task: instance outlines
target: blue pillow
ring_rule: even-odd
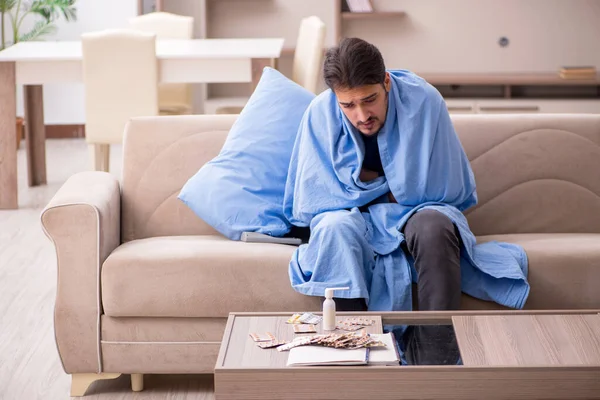
[[[199,217],[225,236],[233,240],[239,240],[242,232],[246,231],[263,233],[274,236],[283,236],[292,226],[283,214],[283,198],[291,154],[302,116],[315,95],[289,79],[276,70],[266,67],[254,92],[228,134],[226,141],[218,156],[203,166],[183,187],[178,197]]]

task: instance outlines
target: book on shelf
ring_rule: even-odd
[[[560,70],[561,72],[578,73],[583,73],[596,72],[596,67],[594,66],[562,66]]]
[[[370,0],[346,0],[346,3],[350,12],[357,13],[368,13],[373,12],[373,8],[371,4]]]
[[[595,66],[564,66],[559,69],[559,74],[561,78],[568,79],[592,79],[596,77],[597,71]]]

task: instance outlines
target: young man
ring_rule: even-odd
[[[412,308],[411,285],[416,281],[418,290],[418,309],[423,310],[450,310],[460,308],[461,278],[468,283],[465,291],[477,297],[521,308],[530,290],[525,278],[524,251],[516,246],[491,245],[484,251],[474,252],[475,241],[462,212],[477,203],[474,177],[468,160],[453,128],[445,103],[438,91],[419,77],[407,71],[386,71],[383,57],[376,47],[362,39],[348,38],[327,52],[324,63],[324,79],[329,88],[312,102],[301,124],[292,156],[284,200],[284,212],[293,225],[310,227],[310,241],[296,251],[290,265],[290,279],[295,290],[306,295],[323,296],[324,288],[349,286],[350,290],[335,292],[337,308],[344,310],[405,310]],[[497,284],[498,274],[494,269],[500,259],[517,278],[513,281]],[[466,273],[461,274],[461,255],[466,261]]]
[[[339,47],[332,49],[327,53],[324,64],[324,78],[327,85],[335,94],[341,110],[355,128],[360,132],[360,136],[364,143],[365,153],[360,178],[363,182],[373,180],[380,176],[385,176],[378,148],[377,137],[386,119],[388,107],[391,78],[385,67],[382,55],[375,46],[360,39],[352,38],[341,41]],[[450,310],[460,308],[461,284],[460,270],[459,237],[451,220],[446,216],[435,210],[426,210],[415,214],[408,219],[404,229],[406,247],[415,261],[414,265],[418,275],[418,305],[420,310]],[[341,301],[342,306],[357,307],[353,301],[347,302]],[[388,192],[389,200],[395,202],[393,194]]]

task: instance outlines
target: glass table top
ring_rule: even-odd
[[[400,325],[384,325],[384,333],[391,332],[394,336],[398,351],[401,361],[400,365],[462,365],[459,348],[457,342],[454,329],[451,323],[446,324]]]

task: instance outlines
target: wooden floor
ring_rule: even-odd
[[[41,210],[62,184],[71,174],[88,169],[88,147],[82,139],[58,139],[47,141],[47,162],[48,184],[40,187],[28,188],[26,181],[25,143],[21,143],[18,156],[19,190],[19,210],[0,210],[0,400],[69,399],[70,378],[62,369],[55,346],[53,330],[53,315],[56,275],[56,260],[52,245],[42,232],[39,218]],[[115,380],[100,381],[93,384],[87,392],[85,399],[187,399],[214,399],[212,375],[199,375],[145,376],[145,391],[138,393],[131,392],[129,376],[125,375]],[[121,170],[121,149],[116,147],[111,150],[111,172],[120,178]]]

